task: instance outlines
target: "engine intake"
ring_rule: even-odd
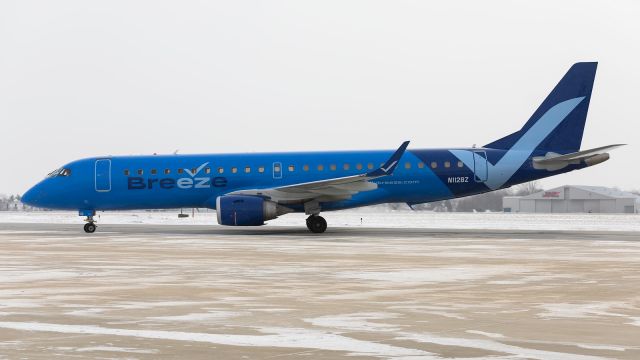
[[[217,220],[220,225],[235,226],[257,226],[264,225],[264,221],[274,219],[283,214],[290,212],[292,210],[274,202],[255,196],[230,195],[217,197],[216,202]]]

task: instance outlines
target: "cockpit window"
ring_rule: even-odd
[[[48,174],[47,173],[47,177],[53,177],[57,176],[60,170],[61,169],[57,169],[53,171]]]
[[[47,177],[51,177],[64,176],[66,177],[71,175],[71,170],[66,168],[60,168],[50,172],[47,176]]]

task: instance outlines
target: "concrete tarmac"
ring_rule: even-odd
[[[134,225],[100,225],[96,234],[85,234],[79,225],[41,224],[0,224],[0,359],[119,359],[264,359],[271,358],[296,359],[367,358],[400,359],[640,359],[640,232],[521,231],[330,228],[326,234],[311,234],[301,227],[224,228],[216,226]]]

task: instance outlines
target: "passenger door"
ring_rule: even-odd
[[[95,161],[95,190],[99,192],[109,192],[111,189],[111,159],[100,159]]]
[[[488,177],[488,170],[486,152],[482,150],[473,150],[474,164],[474,178],[476,182],[483,182],[487,181]]]

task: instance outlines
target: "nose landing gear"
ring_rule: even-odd
[[[309,230],[314,233],[321,233],[325,232],[327,228],[327,224],[326,220],[322,217],[318,215],[311,215],[306,219],[306,224]]]
[[[96,229],[96,226],[92,221],[87,223],[84,226],[84,231],[87,233],[94,233]]]
[[[95,212],[94,210],[80,210],[79,213],[80,216],[86,216],[85,222],[86,221],[87,222],[84,226],[83,230],[87,233],[93,233],[95,232],[97,227],[95,224],[94,218]]]

